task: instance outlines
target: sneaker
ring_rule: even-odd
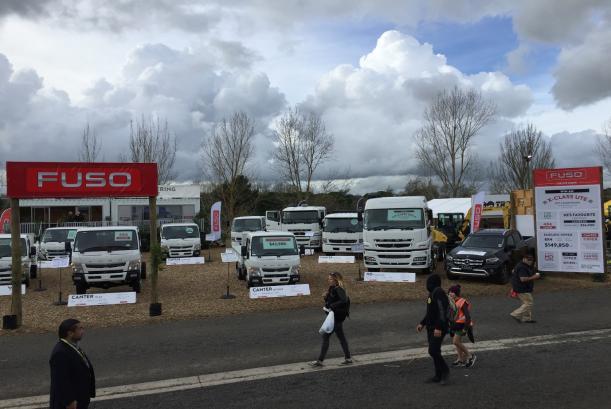
[[[309,362],[308,365],[313,368],[318,368],[323,367],[323,363],[320,361],[316,360],[316,361]]]
[[[477,358],[478,357],[474,354],[471,354],[471,356],[465,366],[467,368],[471,368],[474,364]]]
[[[339,364],[341,365],[349,365],[353,364],[353,360],[351,358],[347,358],[349,359],[346,359]]]
[[[465,362],[458,360],[454,361],[451,365],[454,367],[458,367],[465,366],[466,364]]]

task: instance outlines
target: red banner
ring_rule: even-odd
[[[0,216],[0,233],[4,233],[5,234],[10,233],[11,223],[11,208],[8,208],[4,210]]]
[[[91,197],[148,197],[157,196],[158,188],[157,163],[72,163],[50,162],[6,162],[7,184],[7,196],[13,198],[46,198]]]
[[[587,167],[585,168],[573,168],[551,169],[538,169],[534,170],[534,187],[555,186],[586,185],[601,184],[602,171],[602,167]]]

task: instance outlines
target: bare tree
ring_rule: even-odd
[[[483,127],[491,121],[494,117],[496,109],[493,103],[484,99],[480,93],[474,90],[464,91],[456,87],[451,91],[444,91],[438,94],[436,98],[424,113],[424,124],[417,134],[417,156],[424,167],[431,170],[439,179],[451,197],[456,197],[463,186],[465,176],[474,162],[475,157],[471,150],[473,139]]]
[[[124,154],[120,156],[121,161],[125,162],[129,161],[147,163],[157,163],[158,171],[158,179],[161,184],[166,183],[173,178],[172,169],[175,163],[177,144],[176,137],[171,137],[167,120],[161,121],[159,118],[146,120],[143,116],[141,120],[134,125],[133,121],[130,122],[129,156]]]
[[[224,118],[212,128],[211,132],[203,141],[203,161],[205,169],[212,179],[219,184],[222,197],[228,212],[228,220],[233,219],[238,199],[237,195],[239,186],[247,172],[247,167],[254,150],[253,144],[254,134],[254,121],[245,112],[235,112],[228,121]]]
[[[276,129],[277,148],[274,154],[274,158],[285,179],[290,183],[294,190],[301,192],[305,181],[305,192],[311,193],[313,176],[320,164],[329,158],[332,152],[334,143],[333,136],[327,133],[325,124],[320,115],[312,112],[306,113],[296,108],[291,108],[279,119]]]
[[[96,162],[101,152],[102,145],[100,141],[96,132],[95,127],[92,128],[88,122],[83,130],[81,141],[81,149],[78,155],[79,161],[84,162]]]
[[[603,131],[604,135],[598,138],[596,149],[596,153],[597,153],[603,165],[608,173],[611,173],[611,118],[603,126]]]
[[[531,170],[539,168],[553,168],[555,164],[550,142],[543,135],[533,124],[527,124],[526,126],[508,133],[500,145],[500,153],[496,163],[491,165],[491,190],[497,193],[506,193],[518,189],[529,189],[531,184]]]

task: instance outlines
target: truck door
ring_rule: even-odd
[[[273,211],[266,211],[266,223],[265,221],[267,231],[279,231],[281,230],[280,225],[281,221],[280,216],[280,211],[276,210],[271,210]]]

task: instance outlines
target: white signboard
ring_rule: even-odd
[[[355,257],[353,256],[319,256],[318,261],[319,264],[332,263],[345,263],[350,264],[355,262]]]
[[[384,272],[364,272],[364,281],[375,282],[388,282],[415,283],[416,279],[416,273]]]
[[[535,237],[534,215],[516,215],[516,225],[517,229],[521,234],[522,236],[527,237]]]
[[[544,169],[535,171],[535,192],[538,268],[542,271],[598,273],[604,273],[604,243],[601,208],[601,198],[599,168],[574,168],[570,169]]]
[[[93,306],[123,304],[132,304],[136,303],[136,292],[121,292],[119,293],[104,293],[86,294],[76,295],[72,294],[68,296],[68,307]]]
[[[0,286],[0,296],[11,296],[12,294],[12,285],[2,285],[4,286]],[[24,295],[25,295],[26,291],[26,287],[25,284],[22,284],[21,287],[21,294]]]
[[[223,263],[239,262],[238,261],[238,255],[233,251],[229,251],[227,252],[221,253],[221,258]]]
[[[166,265],[188,265],[205,264],[205,258],[203,257],[187,257],[183,258],[167,258],[166,261]]]
[[[364,251],[364,244],[362,243],[358,243],[360,244],[355,244],[351,246],[351,251],[357,253],[363,253]]]
[[[55,258],[51,260],[48,260],[40,261],[40,268],[50,269],[61,268],[67,268],[69,265],[69,258],[65,257],[60,257],[62,258]]]
[[[306,231],[305,233],[304,231],[304,236],[307,237],[313,237],[315,236],[315,232],[311,231]]]
[[[304,248],[304,255],[309,256],[311,256],[315,254],[315,249],[310,249],[306,248],[305,250]]]
[[[293,285],[268,286],[264,287],[254,287],[250,288],[249,298],[254,299],[267,298],[286,297],[310,295],[310,289],[309,284],[297,284]]]

